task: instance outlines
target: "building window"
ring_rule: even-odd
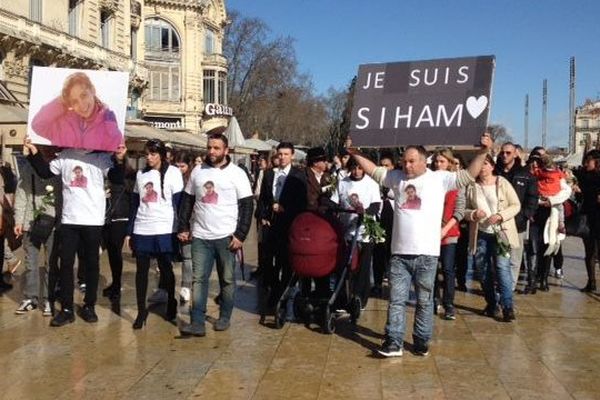
[[[167,22],[157,18],[146,20],[145,27],[145,48],[147,53],[150,57],[163,58],[166,54],[176,58],[179,58],[180,42],[176,30]]]
[[[221,104],[226,105],[227,103],[226,92],[227,94],[227,76],[225,72],[218,72],[218,102]]]
[[[4,53],[0,51],[0,81],[4,81],[5,77],[4,76],[4,65],[5,55]]]
[[[210,70],[204,70],[203,75],[203,100],[205,104],[210,103],[216,103],[226,105],[227,103],[226,95],[227,89],[227,76],[225,72]]]
[[[30,5],[30,11],[29,15],[30,19],[34,21],[41,22],[42,20],[42,0],[31,0],[29,1]]]
[[[205,32],[205,54],[211,55],[210,54],[216,53],[215,48],[216,38],[215,40],[216,35],[214,31],[210,29],[206,29]]]
[[[149,94],[150,100],[179,102],[181,97],[180,82],[181,82],[180,71],[181,58],[180,49],[180,41],[179,36],[173,26],[164,20],[157,18],[146,19],[144,26],[145,30],[145,61],[147,62],[150,73],[150,87]]]
[[[216,103],[215,92],[215,70],[204,70],[203,75],[203,99],[205,104],[212,103]]]
[[[69,10],[68,14],[69,26],[69,34],[73,36],[78,36],[80,31],[80,26],[79,28],[80,21],[81,9],[83,1],[81,0],[69,0]]]
[[[102,47],[110,49],[112,48],[112,31],[113,19],[114,21],[113,15],[105,10],[103,10],[100,15],[100,19],[101,41]]]

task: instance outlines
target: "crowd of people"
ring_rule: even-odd
[[[133,329],[140,329],[146,324],[149,302],[165,302],[164,319],[176,321],[179,302],[190,303],[190,321],[178,324],[182,335],[205,336],[209,280],[215,265],[219,284],[219,316],[213,324],[214,331],[228,330],[234,308],[236,259],[256,218],[258,265],[251,278],[260,281],[261,313],[271,314],[293,276],[289,246],[290,227],[297,216],[306,211],[321,215],[341,230],[341,241],[357,243],[357,271],[353,288],[363,308],[371,297],[382,297],[386,281],[389,288],[389,304],[384,343],[378,351],[383,356],[402,356],[406,326],[406,307],[413,285],[416,301],[413,335],[414,353],[428,355],[435,314],[448,321],[455,320],[455,290],[467,291],[468,271],[480,283],[486,304],[481,314],[508,323],[516,319],[514,293],[530,294],[549,290],[548,280],[553,262],[557,278],[563,274],[561,245],[574,214],[587,216],[583,237],[588,284],[581,291],[596,291],[595,265],[600,244],[600,150],[587,151],[581,167],[572,171],[556,166],[543,147],[535,147],[527,157],[519,145],[506,142],[495,155],[490,135],[482,135],[480,148],[468,165],[451,149],[439,149],[431,153],[421,146],[406,146],[399,157],[389,152],[362,153],[348,142],[345,150],[330,161],[323,147],[309,148],[304,165],[295,165],[293,143],[281,142],[272,156],[259,156],[249,170],[232,162],[223,126],[209,131],[205,158],[200,159],[186,150],[174,154],[161,140],[148,140],[145,146],[145,167],[138,171],[131,167],[124,143],[113,153],[66,149],[57,153],[53,148],[24,143],[27,162],[22,165],[16,186],[2,173],[4,193],[14,193],[14,235],[22,237],[25,255],[22,300],[15,314],[41,309],[55,328],[75,321],[74,289],[75,285],[74,267],[77,259],[78,280],[86,292],[78,315],[89,324],[99,320],[95,310],[98,292],[100,248],[107,252],[112,282],[100,292],[110,300],[113,312],[120,313],[124,245],[132,250],[136,261],[135,281],[137,308]],[[157,262],[160,278],[157,290],[147,300],[147,287],[153,258]],[[376,221],[385,233],[385,240],[373,240],[360,213]],[[331,277],[299,283],[324,294],[331,290]],[[180,289],[177,297],[173,263],[182,264]],[[0,279],[0,290],[10,290],[12,285]],[[526,276],[524,286],[518,287],[520,272]]]

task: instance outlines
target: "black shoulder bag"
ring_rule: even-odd
[[[34,246],[39,247],[47,241],[56,225],[56,217],[41,213],[32,221],[29,233],[30,240]],[[35,185],[35,178],[33,174],[31,177],[32,185],[32,193],[34,214],[37,209],[35,199],[36,194]]]

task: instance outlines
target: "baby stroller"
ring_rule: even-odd
[[[290,262],[293,274],[277,304],[275,312],[275,324],[277,328],[283,327],[286,319],[288,301],[293,301],[293,308],[295,316],[308,325],[314,321],[318,323],[324,332],[329,334],[335,331],[336,309],[343,308],[349,312],[351,322],[355,323],[360,316],[361,306],[360,296],[354,295],[352,280],[354,273],[358,268],[357,234],[363,218],[360,213],[353,241],[348,247],[345,243],[343,232],[332,222],[325,217],[313,212],[304,212],[296,217],[291,225],[289,237],[289,248]],[[291,298],[300,279],[302,289]],[[338,210],[338,212],[356,212],[353,210]],[[315,283],[315,289],[311,288],[313,279]]]

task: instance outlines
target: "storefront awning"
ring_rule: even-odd
[[[270,151],[274,148],[273,147],[264,141],[255,138],[245,139],[244,147],[252,148],[253,149],[257,151]]]

